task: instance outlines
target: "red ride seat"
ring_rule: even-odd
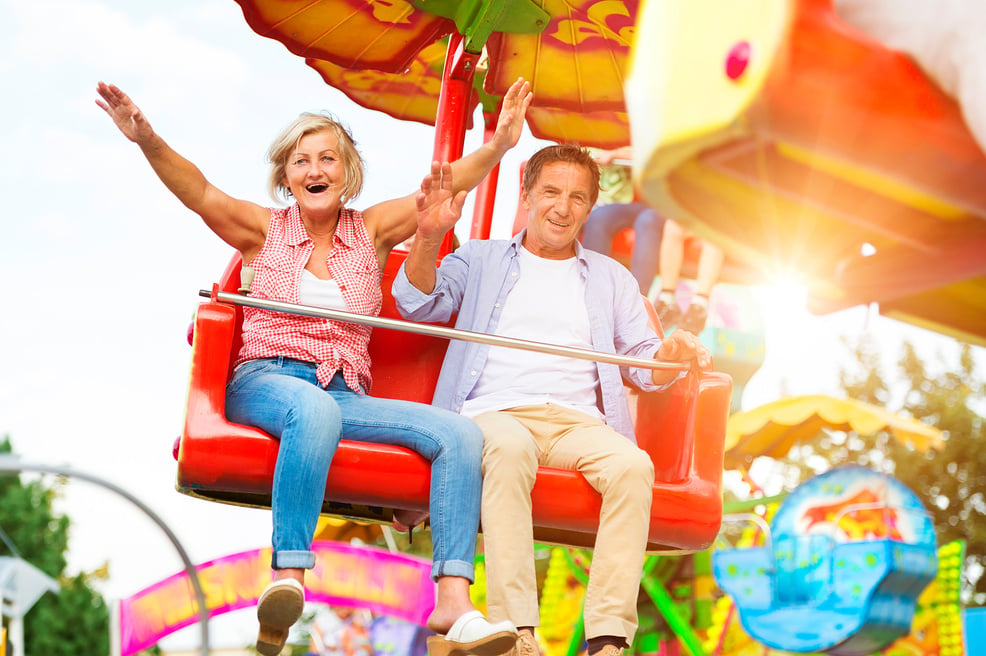
[[[726,419],[730,405],[732,379],[718,371],[689,375],[667,392],[645,394],[629,391],[639,445],[653,457],[656,474],[648,549],[663,552],[696,551],[709,547],[719,531],[722,511],[721,484]],[[228,422],[225,417],[225,389],[241,339],[242,308],[216,302],[201,303],[195,319],[192,361],[185,423],[178,450],[177,490],[188,495],[217,502],[269,508],[278,441],[258,429]],[[406,448],[342,440],[329,471],[323,513],[390,523],[393,509],[428,510],[430,462]],[[448,342],[442,339],[377,327],[370,342],[374,395],[430,403]],[[600,497],[577,472],[541,467],[533,492],[535,540],[589,547],[593,546],[600,508]],[[389,258],[384,277],[384,302],[381,316],[399,318],[389,287],[406,253],[395,250]],[[220,291],[235,293],[239,283],[240,259],[236,254],[221,279]]]

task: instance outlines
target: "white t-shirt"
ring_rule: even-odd
[[[597,403],[598,375],[595,362],[544,353],[500,347],[490,347],[486,366],[462,408],[462,415],[473,417],[486,412],[522,406],[554,403],[603,419]],[[506,298],[495,334],[502,336],[580,348],[592,349],[587,308],[585,301],[586,286],[575,257],[564,260],[554,260],[537,257],[522,247],[519,251],[520,276]]]

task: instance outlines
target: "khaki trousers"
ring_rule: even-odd
[[[487,578],[487,608],[490,621],[510,620],[517,626],[539,626],[538,600],[535,574],[531,492],[539,465],[579,471],[603,499],[584,606],[585,637],[618,636],[631,643],[637,627],[637,599],[648,534],[654,472],[649,455],[599,419],[550,403],[481,414],[474,418],[484,433],[482,515]]]

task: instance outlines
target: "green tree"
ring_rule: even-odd
[[[881,465],[910,487],[922,500],[933,517],[940,544],[962,538],[966,543],[964,594],[967,604],[979,606],[986,604],[986,577],[980,575],[986,565],[986,447],[986,421],[981,413],[986,404],[986,384],[976,371],[972,347],[962,344],[955,363],[937,353],[930,368],[912,343],[904,343],[892,379],[881,370],[878,354],[874,343],[863,341],[851,347],[857,363],[853,370],[841,372],[841,384],[848,396],[883,406],[936,427],[945,433],[945,445],[942,452],[923,454],[895,441],[878,438],[876,442],[862,444],[862,463]]]
[[[103,656],[109,652],[109,613],[104,598],[91,587],[91,574],[81,573],[73,577],[60,576],[58,580],[62,590],[56,595],[48,593],[36,605],[28,615],[25,622],[25,646],[27,655],[84,655]]]
[[[0,475],[0,526],[7,538],[0,546],[0,555],[18,556],[59,582],[62,590],[57,594],[45,593],[24,619],[24,644],[26,656],[105,656],[109,650],[109,612],[103,597],[90,586],[98,575],[83,573],[70,577],[65,573],[70,520],[67,516],[55,514],[52,506],[65,482],[56,478],[54,485],[49,485],[41,478],[24,483],[18,475]],[[5,436],[0,444],[0,453],[12,453],[9,436]]]

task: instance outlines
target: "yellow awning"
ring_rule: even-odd
[[[808,395],[786,398],[732,415],[727,422],[726,441],[726,467],[735,467],[748,458],[760,456],[783,457],[797,444],[815,439],[823,429],[855,432],[865,436],[886,430],[895,438],[919,450],[942,449],[944,445],[941,431],[934,427],[871,404],[851,399],[843,399],[820,395]]]

